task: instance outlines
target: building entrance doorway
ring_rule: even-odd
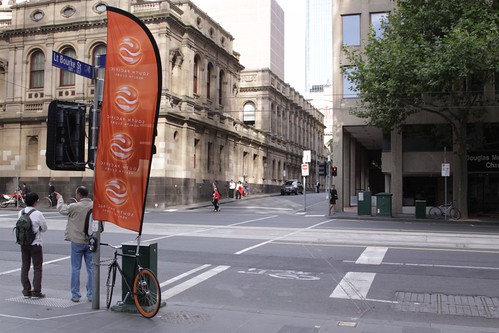
[[[499,215],[499,173],[477,173],[475,174],[469,174],[468,179],[468,208],[470,215],[478,216],[483,215]]]

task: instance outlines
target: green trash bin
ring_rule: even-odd
[[[146,244],[141,244],[139,250],[139,257],[140,263],[143,268],[148,268],[152,270],[155,275],[157,275],[157,243],[148,243]],[[122,267],[124,275],[123,279],[127,279],[130,287],[133,288],[133,281],[137,273],[136,270],[135,258],[126,257],[122,257]],[[127,243],[122,243],[122,253],[131,255],[135,254],[137,246],[136,243],[131,242]],[[122,301],[125,301],[125,304],[131,304],[135,306],[133,298],[129,297],[125,300],[126,295],[128,291],[126,287],[125,282],[122,281]]]
[[[359,215],[371,215],[371,209],[372,203],[371,192],[369,191],[360,191],[362,192],[358,192],[357,199],[358,216]]]
[[[392,217],[392,194],[390,193],[379,193],[377,194],[376,195],[377,206],[376,215],[379,216],[385,216]]]
[[[426,217],[426,200],[415,200],[415,217],[418,219],[425,219]]]

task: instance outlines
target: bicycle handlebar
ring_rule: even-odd
[[[121,249],[122,247],[122,245],[120,245],[116,246],[108,243],[105,243],[101,242],[100,245],[105,246],[111,247],[112,248],[116,250]]]

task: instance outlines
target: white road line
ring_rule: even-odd
[[[180,236],[187,236],[193,234],[205,232],[223,228],[236,226],[267,219],[273,218],[279,216],[277,215],[270,215],[272,216],[268,216],[260,218],[244,221],[228,225],[213,226],[213,227],[199,229],[187,232],[174,234],[150,239],[148,239],[144,242],[148,243],[164,239]]]
[[[43,266],[48,265],[52,263],[57,262],[71,258],[69,257],[71,256],[66,256],[61,258],[49,261],[43,263]],[[17,272],[21,270],[21,268],[18,268],[13,270],[1,272],[0,271],[0,275],[5,275]]]
[[[320,225],[331,222],[329,221],[324,221],[317,224],[310,226],[306,228],[300,229],[282,236],[274,238],[264,242],[255,245],[239,251],[234,253],[234,254],[238,255],[270,243],[280,240],[298,233],[302,232],[306,230],[312,229]]]
[[[170,284],[175,282],[183,278],[196,272],[204,269],[211,266],[210,264],[207,264],[200,266],[189,271],[179,275],[166,281],[161,283],[159,287],[163,287]]]
[[[379,265],[381,264],[388,249],[389,248],[383,247],[367,247],[355,263],[358,264],[364,264]]]
[[[496,271],[499,270],[499,267],[474,266],[458,265],[450,265],[428,264],[407,263],[385,262],[384,262],[380,264],[383,265],[404,266],[421,267],[425,267],[446,268],[467,269],[471,269],[490,270]],[[356,262],[348,260],[344,260],[341,262],[348,263],[356,263]]]
[[[194,277],[193,278],[171,288],[161,293],[161,298],[166,300],[204,281],[224,271],[231,266],[223,266],[221,265]]]
[[[348,272],[345,276],[340,282],[330,296],[330,298],[353,299],[365,299],[373,281],[375,277],[376,273],[360,272]]]

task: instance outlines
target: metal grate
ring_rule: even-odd
[[[26,299],[22,296],[18,296],[20,297],[15,297],[7,299],[7,301],[10,301],[22,303],[29,304],[45,306],[61,308],[66,308],[80,304],[83,302],[77,303],[73,302],[69,299],[51,298],[45,297],[47,298],[34,299],[28,298],[30,299]]]
[[[167,313],[160,318],[167,322],[176,324],[185,323],[197,323],[206,321],[210,318],[207,314],[199,312],[189,311],[181,311],[177,312],[171,312]]]

